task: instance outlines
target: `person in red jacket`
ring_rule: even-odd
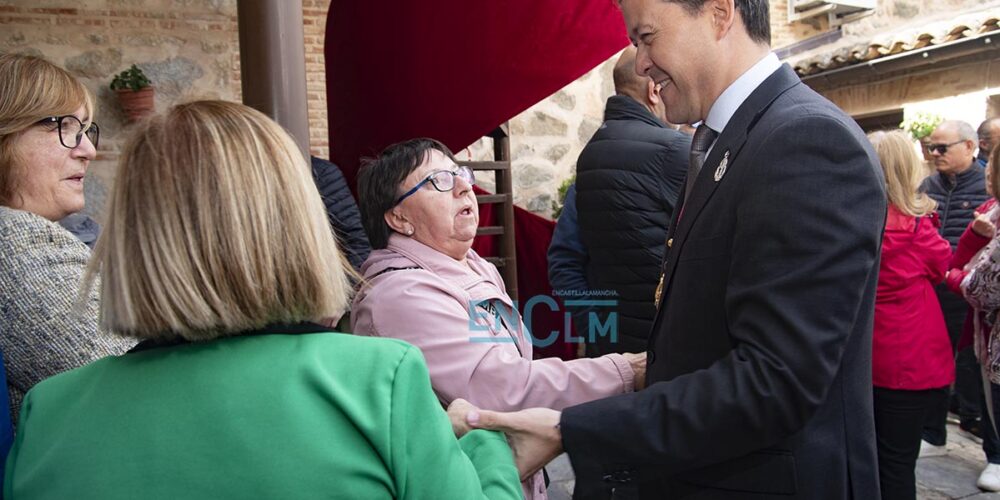
[[[929,407],[947,397],[947,388],[953,380],[955,371],[951,345],[934,287],[943,281],[951,256],[950,244],[937,233],[936,203],[918,190],[923,168],[908,137],[901,131],[872,133],[869,137],[880,159],[884,171],[889,208],[883,241],[875,310],[872,354],[874,406],[880,487],[883,500],[915,499],[915,466],[919,451],[924,417]]]

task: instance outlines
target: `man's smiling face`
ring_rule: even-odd
[[[710,5],[703,5],[699,12],[691,13],[680,4],[661,0],[621,0],[620,4],[630,39],[637,48],[636,72],[650,77],[662,87],[660,95],[666,106],[668,120],[673,123],[690,124],[704,119],[716,96],[711,93],[716,86],[712,84],[713,62],[717,60],[713,53],[719,46],[712,20]]]

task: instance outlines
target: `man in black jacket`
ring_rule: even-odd
[[[950,242],[953,252],[962,234],[974,217],[976,208],[987,200],[984,170],[977,165],[975,153],[978,141],[976,131],[967,122],[951,120],[941,123],[930,136],[927,148],[937,173],[927,178],[922,187],[938,204],[937,212],[940,218],[940,234]],[[982,387],[980,371],[971,346],[956,356],[956,371],[955,394],[961,429],[981,437],[979,424]],[[937,292],[953,347],[957,347],[969,307],[963,299],[950,292],[945,285],[938,285]],[[922,438],[930,445],[944,447],[946,440],[947,399],[943,399],[943,405],[929,412]],[[925,445],[924,454],[935,453]]]
[[[336,165],[326,160],[312,156],[311,163],[313,177],[327,210],[329,219],[341,251],[355,270],[359,270],[371,251],[371,247],[367,236],[361,223],[360,212],[342,173]]]
[[[582,151],[577,163],[576,198],[580,236],[589,258],[586,267],[587,282],[591,290],[600,290],[616,301],[617,338],[595,334],[587,348],[589,356],[600,356],[614,352],[644,352],[655,312],[654,293],[658,282],[667,229],[679,194],[683,188],[691,142],[691,136],[666,127],[665,106],[659,95],[660,88],[648,77],[642,77],[634,72],[636,49],[628,46],[619,58],[613,72],[616,95],[610,97],[606,104],[604,122]]]

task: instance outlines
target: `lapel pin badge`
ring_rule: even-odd
[[[723,158],[717,168],[715,172],[714,177],[715,182],[719,182],[725,174],[728,166],[729,156],[730,152],[727,150],[725,153]]]

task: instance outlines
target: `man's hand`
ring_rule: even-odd
[[[644,351],[643,353],[624,353],[623,355],[630,365],[634,373],[634,390],[637,391],[641,390],[645,387],[647,355]]]
[[[561,412],[544,408],[534,408],[508,413],[479,410],[465,400],[457,399],[448,407],[448,413],[457,434],[461,428],[463,434],[471,428],[478,428],[502,431],[506,434],[522,481],[530,477],[562,452],[561,435],[559,425]]]
[[[992,238],[996,232],[996,227],[986,214],[976,212],[971,226],[974,233],[980,236],[988,238]]]

